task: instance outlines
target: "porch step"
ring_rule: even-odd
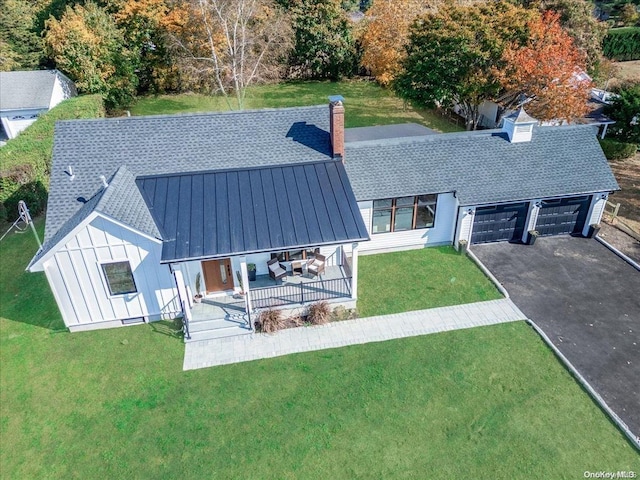
[[[222,338],[242,335],[246,335],[252,333],[248,328],[246,328],[231,326],[233,327],[220,328],[212,330],[207,330],[195,332],[191,332],[191,339],[184,339],[185,343],[195,342],[205,340],[217,339]]]
[[[193,321],[190,322],[189,327],[190,332],[192,333],[209,330],[222,329],[233,327],[244,327],[245,325],[243,317],[239,316],[238,318],[222,318],[205,320]]]
[[[193,321],[189,324],[189,328],[191,339],[185,339],[186,343],[197,341],[222,338],[226,337],[249,334],[251,331],[245,323],[242,316],[237,317],[213,319],[209,320]]]

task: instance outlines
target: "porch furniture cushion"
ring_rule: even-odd
[[[325,267],[326,257],[320,254],[316,254],[314,258],[309,260],[307,264],[307,269],[310,274],[314,276],[318,276],[325,271]]]
[[[303,265],[304,266],[306,262],[300,260],[298,261],[293,261],[291,262],[292,274],[294,276],[301,275],[305,272],[304,271]]]
[[[285,276],[286,276],[286,271],[279,262],[277,258],[274,258],[267,262],[270,277],[275,280],[277,280]]]

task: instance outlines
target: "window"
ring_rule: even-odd
[[[111,295],[118,295],[138,292],[137,291],[129,261],[124,261],[105,264],[101,264],[107,283]]]
[[[416,229],[429,228],[434,226],[437,199],[437,194],[415,196],[400,197],[393,199],[373,200],[372,233],[377,233],[396,232]]]
[[[316,254],[319,254],[320,250],[319,248],[314,248],[316,249],[298,250],[286,251],[274,253],[271,254],[271,259],[277,258],[279,262],[299,260],[311,258]]]

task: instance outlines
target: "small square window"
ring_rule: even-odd
[[[119,295],[132,293],[136,293],[137,290],[129,261],[124,261],[105,264],[101,264],[109,289],[111,295]]]

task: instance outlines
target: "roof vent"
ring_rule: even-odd
[[[103,188],[107,188],[109,185],[104,175],[100,175],[100,177],[99,177],[103,185]]]
[[[511,143],[529,142],[532,138],[533,126],[539,122],[536,119],[528,115],[521,106],[519,110],[503,118],[502,132],[508,133],[507,134]]]
[[[69,165],[67,170],[66,172],[72,182],[75,177],[75,173],[74,175],[73,169],[71,165]]]

